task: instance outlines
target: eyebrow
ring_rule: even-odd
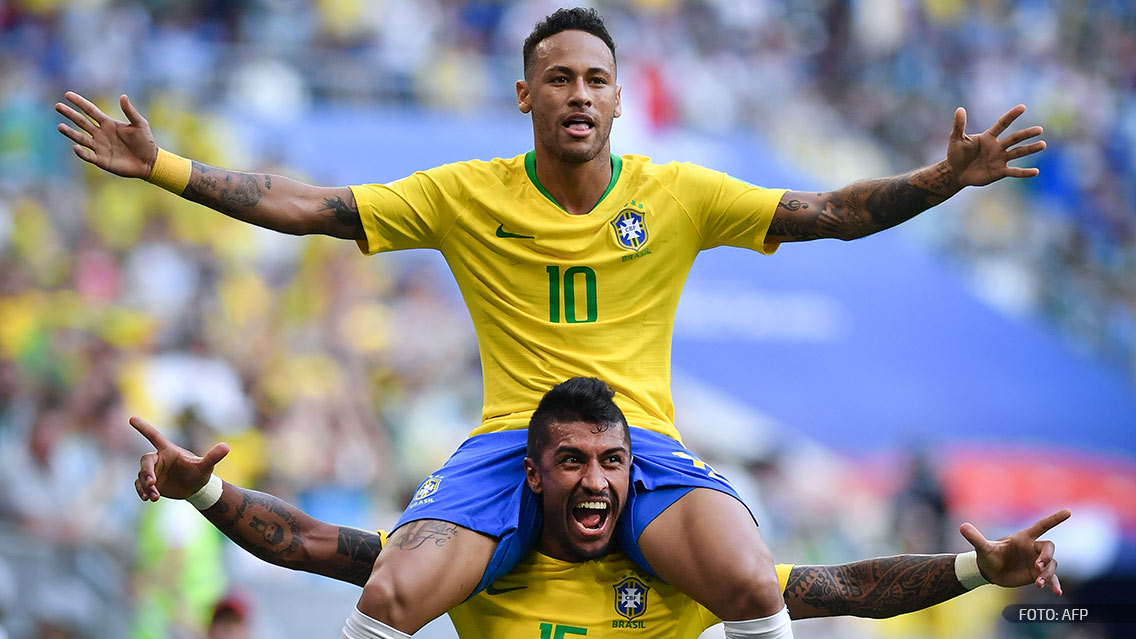
[[[569,454],[584,456],[588,455],[581,449],[570,446],[560,446],[554,451],[554,455]],[[629,454],[629,450],[624,446],[611,448],[600,453],[599,456],[604,457],[616,453]]]
[[[571,68],[564,65],[557,65],[546,69],[545,74],[554,73],[574,74],[576,72]],[[604,67],[591,67],[586,70],[585,75],[590,75],[601,74],[610,76],[613,73],[608,69]]]

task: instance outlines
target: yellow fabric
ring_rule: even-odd
[[[594,376],[609,382],[629,423],[680,439],[673,425],[673,406],[670,394],[670,356],[673,319],[682,286],[698,251],[721,245],[743,246],[769,254],[777,247],[765,244],[765,235],[783,190],[766,190],[696,165],[673,163],[659,166],[640,156],[613,157],[613,169],[620,173],[605,196],[588,215],[571,216],[546,196],[522,157],[448,164],[389,184],[352,187],[367,236],[359,247],[366,253],[415,248],[435,248],[446,258],[465,299],[477,331],[485,389],[482,423],[472,434],[524,428],[543,394],[552,386],[575,375]],[[644,241],[621,246],[616,223],[626,224],[635,217],[648,233]]]
[[[508,574],[448,613],[461,639],[492,637],[528,637],[546,639],[567,639],[585,635],[590,639],[638,637],[694,638],[720,620],[707,610],[666,583],[641,571],[622,553],[611,554],[600,559],[581,563],[564,562],[533,551]],[[782,589],[786,586],[792,565],[778,565],[776,569]],[[629,597],[641,603],[621,612],[616,604]]]
[[[147,179],[147,181],[171,192],[177,195],[181,195],[188,184],[192,170],[192,165],[190,160],[171,153],[159,148],[151,173]]]
[[[994,637],[999,635],[998,627],[1002,622],[1001,611],[1008,605],[1016,602],[1015,593],[1006,588],[980,587],[961,597],[950,600],[925,609],[894,617],[860,624],[870,629],[871,636],[883,639],[897,639],[913,637],[921,637],[927,639],[951,639],[959,637]]]

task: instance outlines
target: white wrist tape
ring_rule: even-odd
[[[793,639],[794,635],[792,629],[790,616],[787,607],[783,607],[781,611],[771,616],[757,619],[740,621],[727,621],[723,622],[724,633],[727,639]]]
[[[409,639],[410,635],[401,632],[359,611],[358,608],[354,608],[347,620],[342,632],[342,639]]]
[[[956,555],[955,564],[956,579],[968,590],[972,590],[980,586],[991,583],[982,575],[977,563],[977,555],[975,551],[971,551]]]
[[[195,493],[185,499],[199,510],[205,510],[213,506],[220,499],[223,489],[223,481],[214,473],[205,485]]]

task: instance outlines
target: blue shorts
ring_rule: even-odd
[[[656,576],[639,547],[638,539],[646,527],[667,508],[695,488],[709,488],[731,495],[744,505],[743,501],[729,481],[671,437],[653,431],[631,427],[633,463],[628,503],[617,524],[615,539],[621,550],[639,567]]]
[[[395,530],[404,524],[423,519],[447,521],[498,539],[498,543],[481,581],[473,593],[480,591],[507,573],[536,546],[543,520],[540,500],[526,485],[523,464],[526,450],[527,430],[521,429],[475,435],[465,440],[441,468],[423,481],[395,526]]]
[[[483,589],[507,573],[527,554],[536,547],[543,519],[539,497],[531,492],[524,479],[523,461],[527,442],[527,430],[521,429],[478,435],[467,439],[439,470],[423,481],[395,527],[424,518],[447,521],[498,539],[498,544],[475,593]],[[677,500],[695,487],[712,488],[741,499],[728,481],[670,437],[644,429],[631,427],[633,462],[627,504],[615,530],[615,542],[640,567],[654,574],[638,546],[638,537],[650,522]]]

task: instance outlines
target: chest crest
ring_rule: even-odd
[[[634,252],[643,249],[650,239],[650,232],[648,228],[648,211],[644,203],[633,200],[622,208],[610,223],[616,242],[621,248]]]

